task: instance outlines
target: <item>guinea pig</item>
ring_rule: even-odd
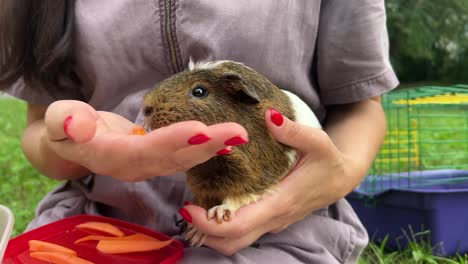
[[[195,204],[207,209],[209,219],[215,219],[219,222],[229,221],[240,207],[257,201],[273,190],[278,181],[288,174],[296,162],[298,156],[296,150],[275,140],[268,131],[264,118],[264,112],[272,107],[290,119],[312,127],[322,128],[313,112],[298,96],[279,88],[255,70],[240,63],[226,60],[194,63],[190,61],[188,70],[177,74],[161,82],[144,96],[142,110],[145,117],[145,126],[151,131],[180,121],[197,120],[209,125],[226,122],[235,122],[243,126],[248,132],[250,142],[233,148],[230,154],[217,156],[188,170],[186,174],[187,183],[194,195]],[[195,231],[187,236],[195,244],[199,244],[202,238]]]

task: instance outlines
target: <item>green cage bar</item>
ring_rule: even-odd
[[[426,171],[448,169],[468,170],[468,85],[456,85],[449,87],[429,86],[395,90],[383,96],[382,101],[387,120],[387,132],[384,143],[367,176],[364,185],[368,192],[377,192],[383,188],[381,177],[385,176],[390,177],[393,185],[404,184],[407,189],[414,185],[428,184],[415,182],[418,177],[411,178]],[[438,184],[444,181],[450,181],[454,179],[440,179],[431,183]],[[406,180],[400,181],[402,176]]]

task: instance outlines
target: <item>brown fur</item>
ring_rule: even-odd
[[[187,171],[187,182],[195,196],[195,203],[207,209],[221,204],[226,197],[234,197],[246,194],[255,194],[262,196],[288,172],[290,163],[287,153],[291,148],[279,143],[272,137],[267,129],[264,118],[264,112],[273,107],[289,118],[294,120],[295,116],[288,97],[277,87],[257,72],[241,64],[232,62],[225,62],[212,69],[197,69],[180,73],[162,82],[145,96],[143,104],[146,125],[151,129],[156,129],[176,122],[190,120],[198,120],[208,125],[225,122],[236,122],[245,127],[249,135],[249,143],[241,146],[234,147],[231,154],[215,157],[202,164],[198,165]],[[208,89],[209,94],[204,100],[190,96],[190,91],[198,85],[202,85]],[[252,99],[242,90],[252,91],[258,95],[259,103]],[[242,77],[240,79],[225,77],[231,74]]]

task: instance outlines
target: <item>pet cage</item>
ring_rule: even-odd
[[[355,191],[347,197],[366,227],[371,238],[380,242],[388,235],[388,245],[394,247],[404,246],[414,234],[425,233],[424,239],[436,245],[436,254],[442,255],[453,254],[457,252],[468,252],[468,189],[468,85],[456,85],[452,87],[425,87],[397,90],[383,96],[382,101],[387,119],[387,132],[384,143],[366,178]]]

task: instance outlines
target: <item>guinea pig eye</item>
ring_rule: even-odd
[[[197,98],[206,98],[208,95],[208,90],[205,88],[201,86],[196,86],[198,87],[193,88],[191,92],[191,95]]]

